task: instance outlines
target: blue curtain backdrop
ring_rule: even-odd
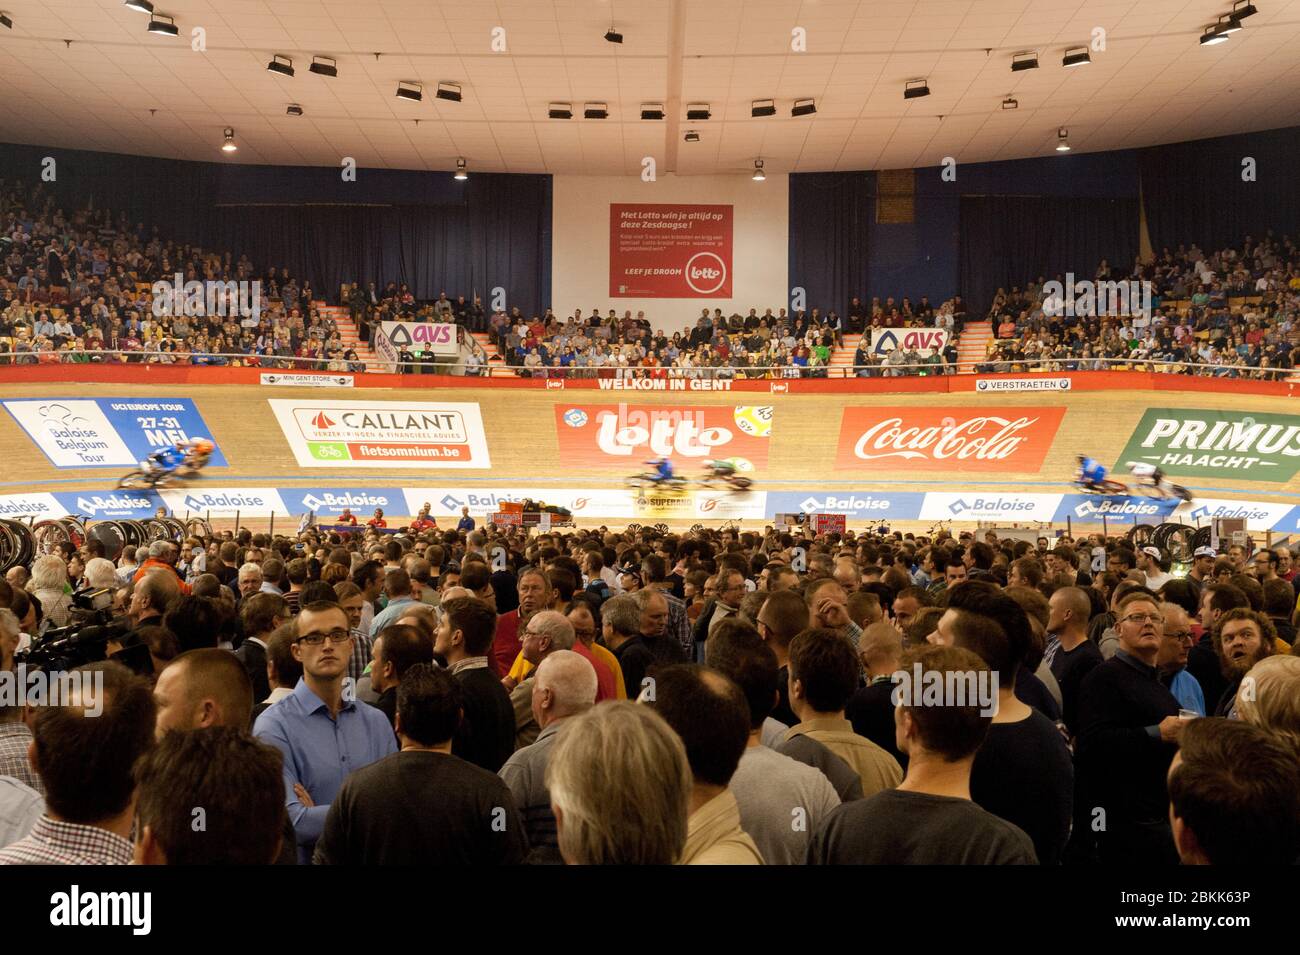
[[[242,166],[0,144],[0,179],[39,182],[44,156],[56,159],[57,180],[45,186],[66,210],[90,200],[95,207],[127,212],[132,221],[158,227],[160,235],[211,249],[248,255],[258,268],[285,267],[333,302],[343,281],[407,282],[418,299],[479,294],[487,305],[493,286],[505,288],[507,303],[536,314],[551,302],[551,177],[476,173],[459,183],[448,173],[359,169],[356,182],[343,182],[340,168]]]
[[[805,288],[807,308],[820,307],[825,314],[834,308],[843,317],[852,297],[866,298],[869,272],[868,227],[874,212],[874,174],[867,172],[794,174],[789,177],[789,273],[791,286]]]
[[[1109,199],[1006,196],[963,196],[961,202],[960,287],[970,312],[979,314],[987,309],[999,287],[1010,290],[1040,276],[1051,279],[1072,270],[1078,278],[1092,279],[1102,258],[1113,267],[1126,271],[1132,266],[1139,249],[1139,208],[1137,199]]]
[[[1205,253],[1239,243],[1248,234],[1258,238],[1270,229],[1294,237],[1300,220],[1300,177],[1297,173],[1297,158],[1300,154],[1300,126],[1248,134],[1157,146],[1141,150],[1141,184],[1150,238],[1155,252],[1195,242]],[[1243,180],[1243,159],[1254,159],[1254,181]]]

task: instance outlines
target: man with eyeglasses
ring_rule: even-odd
[[[1082,683],[1078,711],[1079,730],[1076,763],[1084,805],[1090,807],[1101,863],[1109,865],[1176,864],[1177,858],[1168,821],[1166,775],[1185,722],[1179,717],[1179,702],[1160,679],[1157,664],[1165,621],[1158,602],[1146,593],[1134,592],[1120,600],[1117,617],[1119,647],[1112,658],[1094,668]]]
[[[260,714],[254,726],[254,735],[279,749],[283,756],[287,809],[297,837],[300,864],[309,864],[331,803],[347,775],[398,750],[391,725],[381,711],[367,704],[358,706],[347,669],[353,638],[346,613],[334,602],[320,601],[307,604],[296,619],[292,656],[303,664],[303,676],[290,696]]]
[[[1160,678],[1178,701],[1181,709],[1194,712],[1199,716],[1206,716],[1205,702],[1203,691],[1198,681],[1186,668],[1189,652],[1195,640],[1187,612],[1179,605],[1166,602],[1161,605],[1161,611],[1164,617],[1164,629],[1157,657],[1157,665],[1160,670]]]

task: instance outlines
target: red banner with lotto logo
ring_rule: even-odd
[[[733,206],[727,205],[611,203],[610,208],[610,238],[609,293],[611,297],[650,298],[732,298]]]
[[[740,472],[750,472],[767,466],[773,411],[771,406],[699,406],[560,404],[555,406],[560,461],[568,468],[630,475],[650,470],[645,462],[664,457],[671,459],[677,472],[687,477],[698,477],[706,460],[729,459]]]

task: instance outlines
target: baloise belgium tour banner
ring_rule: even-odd
[[[611,203],[610,208],[610,238],[609,293],[611,297],[652,298],[732,298],[733,207],[729,205]]]
[[[1131,461],[1156,465],[1168,474],[1178,476],[1230,477],[1241,480],[1284,482],[1291,479],[1300,465],[1300,417],[1259,412],[1230,412],[1221,410],[1156,408],[1147,410],[1117,462],[1119,468]]]

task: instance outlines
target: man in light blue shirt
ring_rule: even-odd
[[[349,774],[396,751],[396,740],[387,718],[379,709],[356,701],[354,687],[346,675],[353,638],[346,613],[335,603],[315,602],[302,609],[295,622],[295,637],[291,653],[303,666],[303,675],[291,695],[263,712],[254,725],[254,735],[278,749],[283,754],[287,809],[296,833],[300,864],[310,864],[315,843],[322,832],[329,806]]]
[[[399,568],[390,567],[385,570],[384,583],[384,591],[388,598],[385,609],[373,616],[370,625],[369,634],[372,640],[386,627],[400,619],[409,605],[415,603],[410,577],[406,571]]]
[[[1164,627],[1156,662],[1161,672],[1161,679],[1178,702],[1181,709],[1195,712],[1200,716],[1206,716],[1206,711],[1203,690],[1195,676],[1187,670],[1188,653],[1194,642],[1189,617],[1185,609],[1178,605],[1166,602],[1161,605],[1161,611],[1164,617]]]

